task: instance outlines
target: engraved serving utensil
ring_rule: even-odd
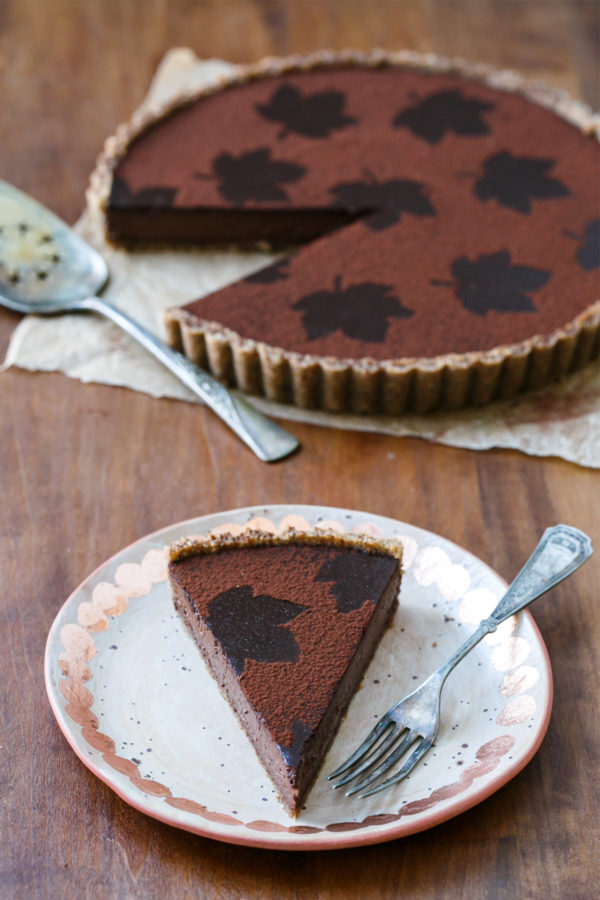
[[[108,270],[104,259],[53,213],[7,183],[0,181],[0,304],[22,313],[41,315],[83,311],[99,313],[112,321],[141,344],[211,408],[254,452],[262,461],[275,461],[291,454],[300,444],[295,437],[259,412],[242,398],[231,393],[218,381],[157,338],[136,321],[97,296],[108,280]]]
[[[362,798],[389,788],[406,777],[432,746],[439,729],[441,692],[446,678],[452,670],[485,635],[496,630],[499,624],[524,608],[575,571],[591,556],[593,551],[590,538],[576,528],[560,524],[546,530],[538,545],[491,614],[481,622],[477,629],[440,668],[435,671],[423,684],[384,714],[364,741],[346,761],[327,777],[331,780],[338,779],[333,788],[338,788],[360,779],[345,795],[358,794]],[[403,760],[400,770],[382,782],[382,777]]]

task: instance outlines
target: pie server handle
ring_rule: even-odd
[[[88,297],[77,304],[78,308],[94,311],[108,318],[139,342],[222,419],[253,451],[262,461],[271,462],[287,457],[299,446],[297,438],[261,413],[239,396],[233,394],[223,385],[176,350],[172,349],[137,322],[99,297]]]

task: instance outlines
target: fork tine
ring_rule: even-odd
[[[432,746],[434,738],[426,740],[424,739],[418,747],[414,751],[409,758],[396,775],[388,779],[379,785],[360,795],[363,798],[384,790],[399,782],[407,776],[430,748]]]
[[[388,728],[395,724],[389,719],[381,718],[363,742],[350,757],[328,776],[328,780],[332,780],[345,772],[359,761],[385,731]]]
[[[365,778],[351,789],[346,792],[346,796],[351,796],[357,793],[376,781],[383,775],[407,752],[409,747],[420,737],[413,732],[409,731],[396,748]]]
[[[355,779],[365,771],[375,765],[386,753],[404,731],[404,728],[400,729],[394,724],[393,728],[371,752],[365,751],[364,760],[358,768],[354,768],[343,778],[334,785],[334,790],[342,786]],[[361,760],[357,760],[357,765],[360,761]]]

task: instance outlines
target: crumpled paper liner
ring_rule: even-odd
[[[516,399],[480,409],[425,415],[408,415],[397,418],[333,414],[274,404],[259,398],[250,398],[255,407],[280,418],[354,430],[379,432],[397,436],[416,436],[453,446],[479,450],[497,447],[516,449],[535,456],[557,456],[583,466],[600,468],[600,366],[595,364],[556,385]],[[124,386],[156,396],[197,401],[176,378],[113,324],[94,315],[66,315],[54,318],[28,316],[15,328],[3,368],[13,365],[31,370],[61,371],[84,382],[95,382]],[[124,252],[108,245],[104,240],[102,222],[92,208],[87,208],[75,229],[106,258],[111,276],[102,296],[156,333],[160,331],[161,314],[165,307],[183,304],[254,272],[277,257],[262,252],[188,251]],[[199,61],[189,49],[170,50],[159,67],[141,109],[159,106],[183,89],[202,87],[236,70],[236,66],[219,60]]]

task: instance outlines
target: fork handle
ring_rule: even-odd
[[[516,613],[570,575],[590,557],[593,551],[590,538],[580,530],[570,526],[560,524],[547,529],[533,553],[511,584],[509,588],[489,617],[490,624],[495,627],[507,618]]]
[[[518,612],[570,575],[590,557],[593,552],[590,538],[580,530],[570,526],[560,524],[546,529],[535,550],[510,585],[507,591],[488,618],[482,620],[477,629],[437,671],[428,680],[434,685],[441,686],[449,673],[485,635],[496,630],[497,626],[506,619]]]

